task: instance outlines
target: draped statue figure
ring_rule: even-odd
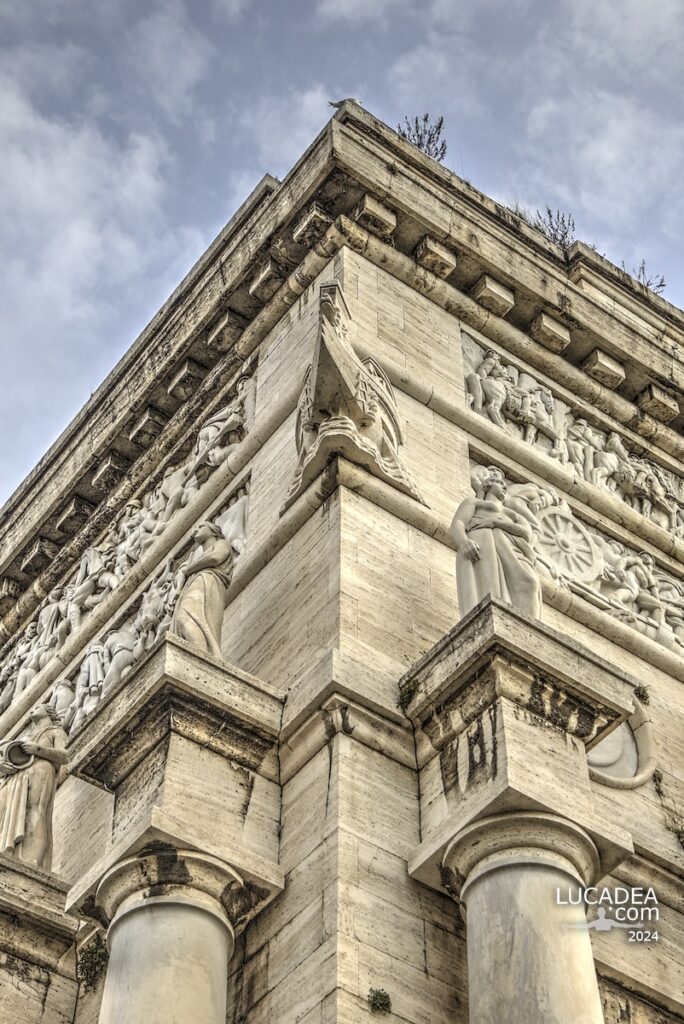
[[[234,556],[232,543],[226,539],[220,527],[210,522],[201,522],[196,528],[193,536],[198,547],[179,571],[179,578],[176,585],[182,588],[177,600],[169,631],[192,644],[203,652],[221,659],[221,632],[227,592],[232,576]]]
[[[539,618],[541,610],[541,584],[535,565],[533,542],[538,525],[532,512],[521,502],[514,503],[507,496],[505,477],[497,467],[488,468],[472,475],[475,497],[466,498],[458,507],[451,525],[451,532],[457,544],[456,575],[460,611],[463,616],[474,607],[488,594],[512,605],[520,612],[532,618]]]
[[[60,767],[67,763],[66,734],[61,723],[61,717],[54,707],[43,704],[35,707],[31,713],[29,726],[23,735],[0,746],[0,851],[44,871],[50,871],[52,856],[52,817],[54,800]]]

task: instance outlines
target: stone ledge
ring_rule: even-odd
[[[78,919],[65,912],[64,908],[66,895],[70,885],[54,875],[40,870],[17,859],[0,854],[0,911],[19,915],[71,941],[78,929]]]
[[[79,925],[78,916],[65,910],[65,902],[69,887],[66,883],[54,875],[39,870],[16,859],[0,855],[0,950],[6,953],[61,975],[72,981],[75,977],[75,958],[68,954],[72,952]]]
[[[69,742],[70,771],[81,778],[115,789],[168,732],[176,732],[207,748],[237,760],[255,771],[262,768],[264,758],[279,734],[283,700],[273,688],[247,673],[198,653],[187,643],[170,633],[160,643],[112,693],[104,698],[96,710]],[[267,767],[265,774],[272,777],[276,769]]]
[[[638,683],[588,650],[539,622],[528,619],[501,602],[488,597],[470,612],[400,679],[400,690],[412,698],[406,706],[407,714],[417,727],[421,727],[437,705],[442,705],[473,678],[496,654],[501,653],[520,665],[534,669],[546,680],[557,681],[581,698],[599,700],[616,725],[633,712],[632,690]],[[590,738],[596,743],[601,734],[597,733]]]

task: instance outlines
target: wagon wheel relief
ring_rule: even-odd
[[[553,566],[564,576],[581,583],[589,583],[597,578],[601,570],[602,556],[586,529],[569,513],[556,509],[548,509],[541,512],[537,517],[541,527],[541,532],[536,543],[535,548],[542,559]]]

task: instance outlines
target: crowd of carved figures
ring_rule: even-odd
[[[106,696],[116,689],[143,656],[168,632],[176,634],[202,652],[213,657],[221,658],[221,627],[227,591],[231,581],[235,555],[242,553],[245,541],[248,495],[241,489],[228,508],[213,522],[201,522],[194,528],[190,549],[176,564],[170,558],[144,592],[135,614],[88,645],[79,670],[73,680],[60,680],[53,690],[50,700],[68,732],[76,731]]]
[[[638,552],[584,524],[573,513],[567,503],[551,489],[532,484],[509,483],[499,468],[474,466],[471,477],[474,496],[462,502],[453,518],[452,531],[457,547],[456,572],[460,611],[463,616],[488,594],[510,603],[530,617],[539,618],[542,597],[541,576],[545,574],[599,608],[622,620],[653,639],[675,650],[684,647],[684,584],[657,566],[650,552]]]
[[[86,549],[72,578],[66,585],[53,588],[42,603],[35,618],[4,657],[0,673],[0,712],[4,711],[26,688],[62,647],[68,636],[78,630],[84,618],[116,589],[132,567],[165,530],[174,516],[191,501],[215,469],[220,466],[248,431],[248,405],[251,394],[250,377],[244,376],[238,380],[234,397],[202,424],[190,455],[182,463],[168,467],[159,482],[140,497],[128,501],[120,516],[98,543]],[[134,644],[126,631],[102,653],[99,664],[105,666],[104,673],[117,673],[117,666],[131,656],[127,648],[149,642],[149,627],[144,624],[144,616],[150,617],[149,609],[142,613],[141,627],[145,640],[138,636]],[[164,600],[171,591],[173,584],[165,579]],[[152,595],[149,602],[162,601],[161,595]],[[94,645],[91,660],[94,666],[97,662]],[[92,687],[99,669],[93,668]],[[105,676],[99,681],[105,685]]]
[[[672,473],[629,450],[617,432],[606,432],[590,425],[586,419],[574,416],[570,408],[530,374],[503,360],[498,352],[485,349],[464,334],[464,349],[466,389],[471,408],[504,430],[514,433],[527,443],[541,448],[562,464],[572,465],[581,478],[616,495],[636,511],[679,536],[684,538],[684,482]]]

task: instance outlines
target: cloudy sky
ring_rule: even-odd
[[[578,236],[595,244],[612,260],[636,268],[642,258],[668,281],[665,297],[683,307],[684,159],[684,4],[679,0],[416,0],[29,0],[0,0],[0,382],[0,503],[10,494],[118,359],[264,172],[284,175],[332,113],[327,100],[353,96],[391,126],[408,114],[427,112],[445,115],[449,167],[495,198],[534,209],[547,203],[574,213]]]

